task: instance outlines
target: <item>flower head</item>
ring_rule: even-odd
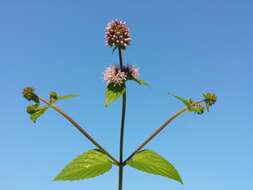
[[[129,30],[126,24],[126,22],[122,21],[116,19],[108,23],[106,28],[105,39],[106,44],[111,47],[115,46],[116,47],[123,49],[125,49],[127,45],[129,45],[131,40]]]
[[[39,102],[39,98],[35,93],[35,89],[31,87],[27,87],[23,89],[23,94],[24,98],[28,100],[29,101],[33,101],[37,103]]]
[[[121,70],[120,65],[113,65],[111,66],[106,68],[103,74],[105,80],[107,84],[113,83],[118,85],[122,85],[127,80],[137,79],[139,76],[139,70],[133,66],[131,65],[123,65],[123,67]]]
[[[208,93],[204,93],[203,95],[205,99],[206,104],[209,106],[211,106],[216,103],[217,99],[217,97],[214,93],[206,92]]]
[[[104,80],[105,80],[107,84],[113,83],[115,84],[122,85],[126,79],[127,77],[126,73],[121,71],[116,65],[113,65],[113,66],[106,68],[103,74],[104,76]]]

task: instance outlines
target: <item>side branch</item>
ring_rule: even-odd
[[[174,115],[158,128],[155,132],[151,134],[151,136],[146,139],[130,156],[124,161],[124,165],[126,165],[127,161],[128,161],[138,152],[147,144],[156,136],[170,123],[176,118],[180,115],[188,110],[187,108],[184,108],[178,112]]]
[[[153,133],[152,132],[151,136],[146,139],[132,154],[123,162],[123,165],[126,165],[127,161],[128,161],[138,152],[147,144],[156,136],[168,125],[175,119],[180,115],[185,112],[188,111],[188,108],[186,107],[182,109],[175,114],[163,124]],[[193,106],[206,101],[207,100],[202,100],[200,101],[196,102],[191,106]]]
[[[99,144],[83,129],[80,125],[67,114],[58,107],[52,104],[50,104],[50,102],[43,98],[39,97],[40,100],[46,104],[51,107],[57,112],[60,114],[70,122],[74,126],[86,137],[101,151],[107,155],[116,165],[119,165],[119,162],[108,152]]]

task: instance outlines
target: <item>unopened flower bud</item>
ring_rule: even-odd
[[[53,92],[50,92],[49,96],[51,104],[52,103],[53,103],[57,101],[58,100],[58,96],[56,92],[52,91]]]
[[[29,101],[33,101],[37,103],[39,103],[39,98],[35,93],[35,89],[31,87],[27,87],[23,89],[23,94],[24,98],[28,100]]]
[[[194,106],[195,105],[195,101],[193,99],[189,99],[188,102],[190,106]]]
[[[196,104],[194,107],[194,112],[200,115],[203,114],[205,109],[204,108],[201,104]]]
[[[33,114],[37,112],[38,110],[38,105],[31,105],[27,106],[27,109],[26,110],[28,114]]]
[[[216,103],[217,99],[217,97],[214,93],[206,92],[208,93],[204,93],[203,95],[205,99],[206,104],[209,106],[211,106]]]

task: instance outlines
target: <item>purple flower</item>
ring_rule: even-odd
[[[120,85],[124,84],[124,82],[128,80],[137,79],[139,76],[139,69],[138,69],[131,65],[123,65],[122,71],[120,68],[120,65],[113,65],[106,68],[103,74],[104,80],[105,80],[107,85],[112,83],[115,84]]]
[[[140,74],[139,71],[140,70],[132,65],[128,65],[130,64],[123,66],[123,70],[127,73],[130,79],[134,79],[132,78],[137,79],[138,79]]]
[[[129,30],[126,24],[126,22],[115,19],[107,24],[105,36],[105,41],[108,46],[112,47],[114,46],[120,48],[125,49],[127,45],[129,45],[131,40]]]

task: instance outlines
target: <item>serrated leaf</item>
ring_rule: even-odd
[[[128,165],[136,169],[144,172],[162,176],[175,180],[183,184],[182,180],[178,172],[174,167],[174,166],[161,156],[158,154],[150,150],[144,150],[139,152],[134,156],[134,157],[127,162]]]
[[[109,159],[105,154],[98,150],[91,150],[79,156],[72,161],[60,172],[58,176],[56,176],[54,180],[57,181],[69,181],[80,180],[84,179],[93,178],[103,174],[109,171],[112,167],[112,163]]]
[[[123,95],[126,89],[125,90],[125,85],[119,86],[120,85],[109,84],[108,86],[107,84],[106,92],[105,96],[106,96],[105,102],[105,106],[107,107],[112,103],[118,99],[119,97]]]
[[[78,94],[68,94],[70,95],[58,96],[58,100],[68,99],[77,97],[80,95]]]
[[[145,81],[140,79],[133,78],[135,79],[131,79],[141,85],[148,86],[150,85]]]
[[[30,119],[35,123],[39,117],[40,117],[47,111],[48,107],[49,106],[42,106],[44,107],[40,107],[38,111],[32,114],[31,113]]]

